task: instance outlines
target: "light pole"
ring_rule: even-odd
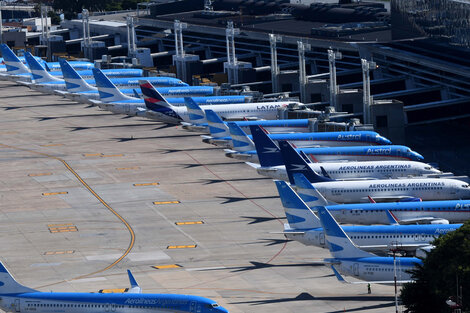
[[[371,124],[370,117],[370,107],[373,101],[370,90],[370,71],[375,70],[377,66],[375,62],[366,60],[367,59],[361,59],[362,70],[363,74],[363,124]]]
[[[335,52],[329,48],[328,53],[329,66],[330,82],[330,106],[334,107],[336,111],[340,111],[340,110],[337,106],[337,98],[338,90],[336,72],[336,64],[335,60],[338,59],[342,59],[342,55],[341,52]]]

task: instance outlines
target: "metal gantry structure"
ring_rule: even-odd
[[[307,102],[306,95],[306,86],[308,82],[307,74],[306,71],[305,52],[311,49],[311,45],[309,44],[305,44],[305,43],[301,41],[297,41],[298,48],[299,64],[299,79],[300,101],[306,103]]]
[[[269,34],[270,47],[271,57],[271,70],[272,88],[272,92],[274,93],[278,93],[279,91],[279,87],[278,78],[280,73],[280,69],[278,64],[277,51],[277,42],[282,42],[282,37],[278,35],[273,34]]]
[[[340,107],[339,109],[337,102],[337,97],[339,90],[339,88],[337,84],[336,67],[336,60],[338,59],[342,59],[342,54],[338,51],[336,52],[331,49],[328,49],[329,70],[330,80],[329,85],[330,99],[330,106],[334,107],[336,111],[340,111]]]
[[[234,28],[233,21],[229,21],[227,24],[226,33],[226,43],[227,57],[227,61],[224,65],[228,75],[228,82],[231,84],[239,84],[239,77],[238,73],[239,69],[238,63],[235,50],[235,36],[241,32],[238,28]]]

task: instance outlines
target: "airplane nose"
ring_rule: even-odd
[[[412,154],[417,161],[421,161],[424,160],[424,157],[418,153],[416,152],[412,152]]]
[[[378,143],[382,145],[390,145],[393,143],[390,140],[384,137],[380,136],[378,139]]]

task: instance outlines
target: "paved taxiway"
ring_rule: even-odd
[[[269,233],[281,231],[285,219],[273,182],[258,175],[249,166],[225,157],[222,150],[202,143],[198,134],[144,119],[119,116],[54,96],[41,94],[10,82],[0,82],[0,188],[1,203],[0,234],[1,258],[20,283],[45,291],[91,291],[129,287],[125,269],[131,269],[145,292],[194,294],[214,299],[233,313],[242,312],[390,312],[393,308],[393,286],[372,285],[372,295],[367,294],[365,285],[344,285],[337,282],[329,269],[314,263],[329,255],[326,250],[304,246],[295,242],[286,243],[281,235]]]

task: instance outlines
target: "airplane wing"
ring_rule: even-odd
[[[403,225],[412,224],[449,224],[449,220],[446,219],[429,216],[430,217],[421,217],[405,219],[399,220],[399,223]]]
[[[412,201],[417,200],[417,198],[412,196],[375,196],[377,197],[373,197],[373,200],[377,202],[399,202],[404,201],[402,202],[408,201]],[[370,202],[370,198],[368,197],[365,197],[361,198],[362,202]]]
[[[383,251],[391,248],[389,245],[364,245],[362,246],[358,246],[359,249],[371,252]],[[399,246],[399,250],[408,251],[414,251],[420,248],[429,246],[429,244],[425,243],[427,244],[400,244]]]
[[[350,284],[393,284],[396,282],[394,281],[349,281],[345,279],[344,278],[334,267],[332,264],[331,267],[336,277],[341,283]],[[413,282],[412,280],[397,280],[397,282],[396,283],[401,285],[402,284]]]
[[[245,162],[245,164],[246,164],[253,168],[257,169],[261,167],[261,165],[256,163],[249,162]],[[274,172],[277,170],[275,169],[266,169],[266,171],[270,171]]]

